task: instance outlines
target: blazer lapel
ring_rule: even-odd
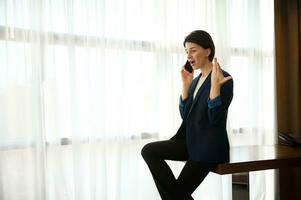
[[[203,92],[206,87],[210,86],[210,84],[209,84],[211,81],[211,72],[210,72],[201,86],[197,92],[197,93],[193,101],[187,116],[189,116],[190,113],[193,108]],[[193,94],[195,89],[198,82],[197,80],[195,85],[193,85],[192,97],[193,99]],[[198,79],[199,81],[199,79],[201,75],[201,73]]]
[[[201,74],[200,74],[197,79],[193,82],[192,81],[191,91],[192,97],[193,99],[193,94],[198,82],[200,78]]]

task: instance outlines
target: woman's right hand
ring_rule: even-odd
[[[194,71],[191,72],[193,73],[189,73],[189,72],[185,70],[184,65],[181,70],[181,75],[183,86],[187,86],[189,88],[190,85],[193,79],[194,73],[193,75]]]
[[[194,72],[190,73],[189,72],[185,70],[184,65],[181,70],[182,86],[182,98],[183,100],[187,98],[188,96],[188,91],[194,76]]]

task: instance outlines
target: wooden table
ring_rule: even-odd
[[[290,167],[301,167],[301,147],[296,147],[294,148],[282,145],[272,145],[270,146],[251,146],[231,147],[230,152],[230,162],[228,163],[219,164],[212,172],[222,175],[227,174],[233,174],[237,173],[254,171],[272,169],[276,169]]]

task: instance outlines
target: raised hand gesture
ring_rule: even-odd
[[[230,76],[225,77],[218,62],[217,63],[217,58],[214,58],[213,62],[213,66],[211,76],[211,86],[215,87],[219,86],[219,87],[226,82],[231,79],[233,78]]]
[[[217,58],[214,58],[213,62],[213,66],[211,76],[211,86],[210,95],[210,99],[214,99],[216,97],[220,95],[220,88],[222,85],[223,84],[229,80],[233,78],[230,76],[225,77],[218,62],[217,63]]]

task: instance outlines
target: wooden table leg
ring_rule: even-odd
[[[232,199],[235,200],[247,200],[251,199],[249,197],[249,173],[247,172],[245,173],[240,173],[232,174]]]

